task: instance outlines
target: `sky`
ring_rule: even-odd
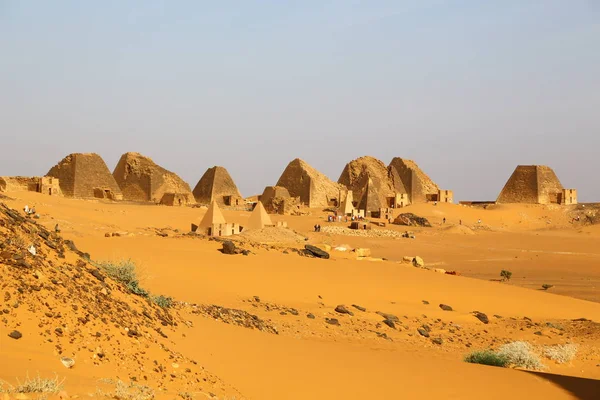
[[[266,185],[274,185],[289,161],[300,157],[335,181],[348,161],[364,155],[371,155],[388,164],[394,156],[413,159],[442,188],[455,190],[455,200],[494,200],[518,163],[551,165],[565,187],[579,189],[579,201],[600,201],[597,154],[600,147],[600,2],[593,0],[414,1],[394,0],[316,0],[130,1],[0,0],[0,175],[41,176],[70,152],[95,152],[101,155],[112,172],[121,154],[132,150],[147,155],[160,165],[179,174],[193,188],[207,168],[217,164],[227,168],[244,196],[260,193]]]

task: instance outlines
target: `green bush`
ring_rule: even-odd
[[[156,296],[152,297],[152,301],[159,306],[163,308],[170,308],[173,304],[173,299],[170,297],[159,295],[160,296]]]
[[[467,355],[464,360],[465,362],[478,364],[501,367],[506,367],[509,365],[509,361],[507,357],[503,355],[499,355],[491,350],[484,350],[480,351],[475,351]]]
[[[512,276],[512,272],[511,272],[507,270],[502,270],[500,274],[502,281],[508,281],[510,280]]]
[[[101,269],[112,279],[122,284],[132,293],[144,297],[149,297],[149,292],[139,286],[139,280],[135,271],[136,267],[135,263],[130,260],[123,260],[116,262],[98,262],[94,264]]]

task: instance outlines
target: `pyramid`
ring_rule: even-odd
[[[285,187],[292,197],[299,197],[301,202],[310,208],[327,207],[330,200],[335,199],[339,201],[340,193],[345,189],[332,181],[326,176],[315,169],[303,160],[296,158],[288,164],[279,179],[276,186]]]
[[[410,203],[419,203],[426,202],[432,199],[436,199],[439,194],[439,189],[438,185],[434,183],[428,175],[424,173],[414,161],[397,157],[391,161],[389,167],[392,172],[392,176],[395,185],[403,187]]]
[[[273,224],[270,217],[267,213],[262,203],[263,202],[258,201],[249,219],[247,229],[261,229],[267,226],[273,226]]]
[[[558,203],[562,194],[564,188],[553,170],[549,166],[533,165],[518,165],[515,170],[505,185],[497,199],[497,203],[520,203],[539,204]]]
[[[118,163],[113,172],[113,176],[121,189],[125,200],[138,201],[150,201],[157,202],[161,201],[165,193],[181,195],[189,202],[193,202],[193,196],[189,185],[174,173],[165,169],[154,163],[153,160],[138,153],[129,152],[122,155]]]
[[[350,190],[348,190],[346,196],[344,200],[341,204],[340,210],[343,215],[348,215],[352,214],[352,213],[355,208],[353,204],[354,199],[353,198],[353,192]]]
[[[366,184],[364,184],[364,190],[361,198],[358,205],[358,210],[365,210],[365,212],[379,211],[381,208],[385,208],[385,199],[382,203],[382,198],[379,192],[377,187],[367,173],[366,178]]]
[[[386,198],[394,197],[397,190],[392,178],[389,170],[382,161],[369,156],[364,156],[347,163],[337,182],[342,184],[352,191],[356,198],[359,199],[359,209],[363,209],[367,212],[378,211],[380,207],[386,207],[387,202]],[[365,205],[370,208],[366,209],[360,206]],[[370,193],[365,196],[368,191]]]
[[[242,197],[236,185],[226,169],[220,166],[214,166],[206,171],[197,184],[193,191],[193,195],[198,203],[209,204],[215,201],[222,206],[226,206],[241,205],[243,201]]]
[[[56,165],[45,175],[59,179],[60,188],[64,196],[69,197],[83,198],[106,197],[114,199],[122,199],[122,193],[112,174],[110,172],[104,161],[98,154],[92,153],[74,153],[67,156]]]
[[[200,223],[199,227],[204,228],[209,228],[217,224],[226,224],[226,221],[216,201],[213,201],[209,207],[206,213]]]

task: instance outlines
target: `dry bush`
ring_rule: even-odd
[[[546,368],[542,363],[538,355],[533,351],[533,347],[528,343],[523,341],[515,341],[501,346],[497,353],[499,356],[506,357],[510,364],[517,367],[533,370],[543,370]]]
[[[104,379],[100,382],[107,384],[114,384],[115,388],[113,392],[107,393],[101,390],[97,390],[97,395],[118,400],[151,400],[155,398],[155,394],[153,389],[147,386],[138,384],[132,381],[128,385],[120,380],[115,382],[111,379]]]
[[[543,354],[548,358],[560,364],[566,363],[572,361],[575,357],[577,353],[578,349],[578,344],[558,344],[560,345],[548,346],[543,347]]]
[[[31,379],[28,375],[23,382],[17,381],[18,382],[16,386],[11,385],[3,381],[0,381],[0,393],[5,393],[9,394],[14,393],[27,393],[58,394],[63,388],[64,379],[60,380],[56,375],[53,379],[47,378],[42,378],[39,374],[35,377]]]

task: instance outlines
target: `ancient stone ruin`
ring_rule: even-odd
[[[60,188],[59,179],[51,177],[29,177],[16,176],[12,177],[0,177],[0,192],[13,191],[30,191],[54,196],[58,196],[62,194]]]
[[[241,233],[241,228],[239,224],[233,223],[227,223],[216,201],[213,201],[201,221],[199,225],[192,224],[192,232],[200,233],[209,236],[214,237],[229,236]]]
[[[452,191],[446,190],[441,191],[437,184],[434,183],[428,175],[424,173],[414,161],[397,157],[395,157],[391,162],[389,166],[392,171],[396,187],[402,187],[404,191],[407,195],[409,204],[435,201],[442,202],[453,202],[453,198]],[[399,178],[400,182],[396,182]]]
[[[46,175],[50,177],[58,178],[61,191],[65,197],[88,198],[104,198],[114,200],[122,200],[123,196],[119,187],[102,158],[98,154],[92,153],[74,153],[67,156],[51,169]]]
[[[505,185],[497,199],[497,203],[517,203],[540,204],[577,204],[577,191],[574,189],[565,189],[562,185],[555,173],[550,167],[538,165],[519,165],[515,170]]]
[[[193,191],[193,195],[197,202],[203,204],[211,204],[214,200],[221,206],[244,206],[244,201],[236,185],[226,169],[220,166],[214,166],[206,171],[197,184]]]
[[[248,220],[247,229],[261,229],[270,226],[274,226],[271,219],[262,203],[263,202],[258,201]]]
[[[189,185],[176,174],[163,168],[156,164],[153,160],[138,153],[129,152],[122,155],[118,163],[113,172],[113,176],[122,191],[124,200],[137,201],[149,201],[169,205],[182,205],[195,202]]]
[[[303,210],[304,208],[299,197],[292,197],[289,192],[285,187],[277,186],[267,186],[258,200],[263,204],[268,213],[286,215],[297,215],[304,214]]]
[[[292,197],[299,197],[301,203],[310,208],[316,208],[332,206],[337,207],[339,204],[342,192],[345,192],[345,188],[338,184],[332,181],[326,176],[315,169],[303,160],[296,158],[288,164],[278,181],[276,186],[282,187],[286,188]]]

